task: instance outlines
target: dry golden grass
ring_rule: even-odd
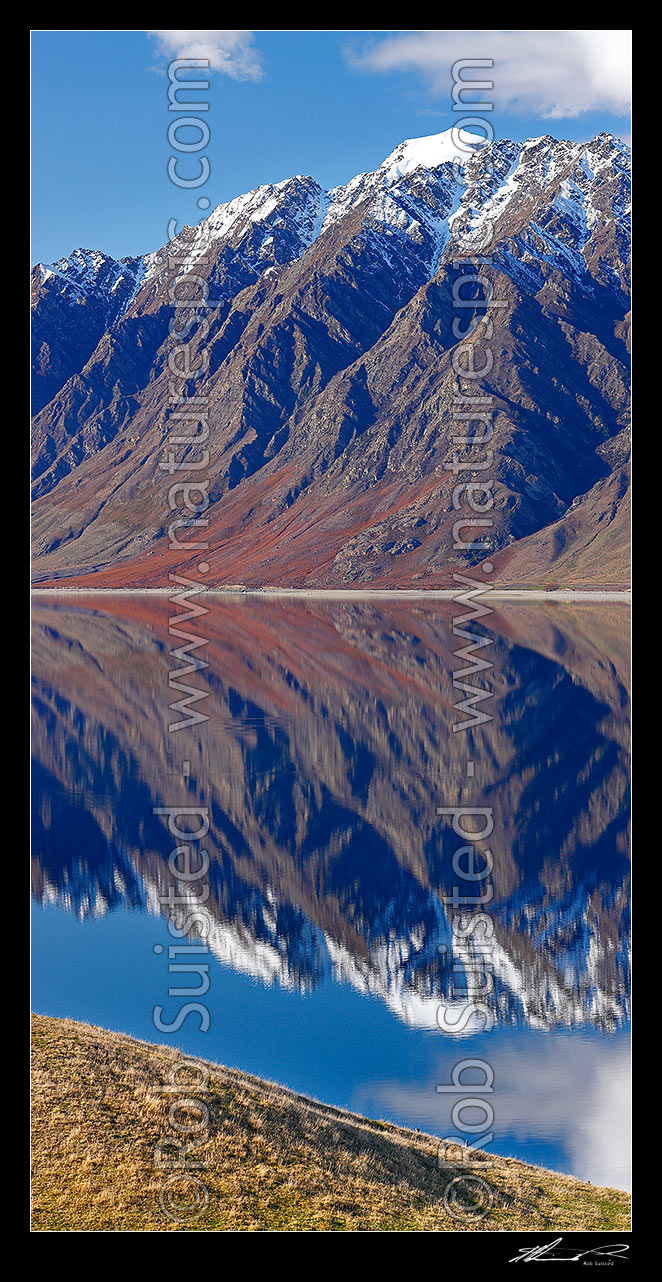
[[[331,1108],[238,1072],[210,1064],[207,1090],[191,1089],[190,1095],[206,1101],[210,1120],[197,1154],[205,1165],[196,1175],[208,1190],[209,1200],[200,1217],[187,1224],[167,1217],[158,1198],[171,1171],[154,1163],[157,1143],[166,1140],[165,1158],[173,1156],[167,1145],[183,1142],[168,1120],[169,1105],[184,1092],[164,1093],[172,1068],[184,1061],[177,1051],[71,1021],[35,1016],[33,1022],[33,1225],[34,1231],[383,1231],[629,1229],[629,1197],[621,1191],[600,1188],[512,1160],[479,1155],[472,1162],[441,1161],[436,1138]],[[484,1218],[452,1216],[443,1199],[450,1182],[463,1174],[479,1174],[489,1187],[492,1204]],[[188,1125],[186,1112],[175,1114],[181,1125]]]

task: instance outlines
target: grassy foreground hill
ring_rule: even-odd
[[[629,1229],[629,1195],[620,1191],[598,1187],[516,1161],[479,1154],[469,1161],[458,1151],[441,1155],[439,1139],[329,1107],[243,1073],[208,1064],[204,1084],[194,1078],[178,1051],[71,1021],[35,1015],[33,1023],[33,1231],[396,1231]],[[175,1146],[194,1142],[204,1168],[190,1172],[196,1184],[180,1185],[173,1178],[176,1166],[156,1165],[155,1152],[166,1162],[176,1159]],[[177,1201],[204,1185],[209,1197],[198,1218],[186,1224],[186,1209],[177,1212]],[[452,1214],[447,1203],[467,1205],[476,1191],[475,1176],[484,1182],[481,1202],[491,1202],[486,1215]],[[183,1103],[186,1097],[205,1102],[208,1120],[196,1106]],[[181,1218],[172,1218],[161,1209],[164,1200]]]

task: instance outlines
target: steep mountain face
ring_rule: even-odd
[[[38,601],[34,614],[34,893],[42,903],[56,902],[83,918],[122,906],[161,913],[172,841],[152,807],[178,803],[209,807],[211,947],[221,962],[264,980],[310,990],[332,970],[347,982],[380,997],[402,1020],[433,1028],[441,998],[455,1001],[460,961],[467,974],[480,968],[469,944],[455,944],[455,965],[440,948],[450,943],[450,913],[443,900],[456,880],[450,861],[458,840],[436,815],[436,805],[473,802],[467,791],[465,735],[456,735],[452,605],[276,602],[254,597],[213,603],[203,623],[209,669],[191,680],[207,691],[207,724],[168,735],[167,661],[169,604],[160,597],[84,598]],[[628,664],[625,607],[517,606],[488,620],[492,720],[471,735],[482,802],[493,809],[494,1004],[498,1021],[615,1027],[628,1010]],[[182,755],[192,763],[189,781],[181,781]]]
[[[597,451],[613,465],[609,475],[595,484],[587,493],[578,497],[559,520],[535,534],[524,538],[495,558],[498,581],[504,586],[526,586],[534,583],[549,589],[568,587],[578,589],[589,588],[597,582],[603,586],[617,588],[630,580],[630,478],[628,433],[624,432],[604,443]]]
[[[180,380],[184,396],[203,391],[209,411],[209,583],[312,585],[446,586],[461,559],[452,550],[454,476],[443,465],[453,456],[453,405],[460,385],[453,367],[453,284],[482,254],[497,308],[491,311],[493,367],[471,385],[471,393],[492,398],[495,553],[504,556],[525,539],[535,566],[537,542],[585,497],[610,504],[619,486],[608,446],[628,422],[628,323],[629,161],[626,147],[605,133],[585,145],[544,139],[474,143],[460,164],[448,133],[401,144],[379,168],[329,192],[303,177],[260,188],[218,208],[197,228],[185,228],[161,252],[119,264],[89,256],[36,270],[35,337],[38,386],[34,429],[35,581],[158,586],[173,565],[183,572],[199,558],[168,551],[168,476],[158,468],[166,453],[169,415],[172,298],[195,300],[205,280],[211,304],[203,327],[193,309],[180,308],[193,367],[209,358],[204,380]],[[477,339],[486,308],[474,307]],[[627,582],[624,560],[614,572]],[[79,330],[76,347],[66,336]]]
[[[33,408],[36,413],[54,397],[71,377],[80,371],[94,351],[105,332],[117,322],[134,297],[143,271],[143,264],[140,258],[115,260],[99,252],[79,249],[69,257],[48,266],[39,265],[33,269],[31,280],[33,371]]]

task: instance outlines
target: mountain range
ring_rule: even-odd
[[[491,142],[466,134],[461,164],[450,131],[400,144],[378,168],[328,192],[305,175],[258,188],[218,207],[197,227],[185,227],[161,251],[119,260],[89,249],[33,269],[33,519],[35,584],[107,587],[165,587],[170,570],[193,573],[201,553],[170,550],[167,460],[172,421],[173,298],[177,298],[193,367],[207,361],[204,377],[178,380],[182,397],[204,396],[208,429],[208,586],[447,588],[454,572],[491,555],[499,585],[625,587],[629,582],[629,149],[606,132],[583,144],[545,137]],[[453,455],[453,408],[460,384],[454,367],[453,286],[484,254],[493,298],[492,368],[473,381],[472,394],[491,398],[494,497],[492,544],[468,554],[453,551],[453,474],[444,466]],[[199,447],[179,447],[178,460],[199,459]],[[486,313],[477,300],[471,314],[477,326]],[[468,446],[462,458],[481,458],[483,451]],[[203,285],[209,306],[195,309]]]

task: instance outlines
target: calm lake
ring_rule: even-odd
[[[470,1143],[620,1188],[629,1188],[629,958],[628,735],[629,607],[621,604],[500,603],[462,628],[487,642],[475,652],[487,666],[457,678],[473,662],[452,623],[469,608],[450,602],[197,597],[207,612],[172,629],[172,619],[188,610],[159,596],[87,597],[41,597],[34,603],[33,1009],[84,1020],[264,1076],[324,1101]],[[488,1142],[480,1108],[451,1113],[466,1094],[437,1091],[466,1059],[483,1061],[493,1074]],[[189,653],[209,665],[177,680],[205,697],[171,710],[187,696],[168,682],[192,658],[171,656],[189,632],[207,643]],[[465,829],[490,819],[489,841],[461,837],[438,808],[476,810]],[[184,845],[190,828],[190,880],[180,880]],[[458,680],[488,695],[458,711],[467,696]],[[474,708],[486,715],[472,727],[454,730]],[[180,839],[169,832],[167,809],[179,811]],[[464,841],[481,872],[467,881],[472,857],[456,855]],[[461,894],[479,907],[453,905],[459,876]],[[205,720],[173,730],[195,710]],[[469,1067],[464,1084],[485,1080]]]

